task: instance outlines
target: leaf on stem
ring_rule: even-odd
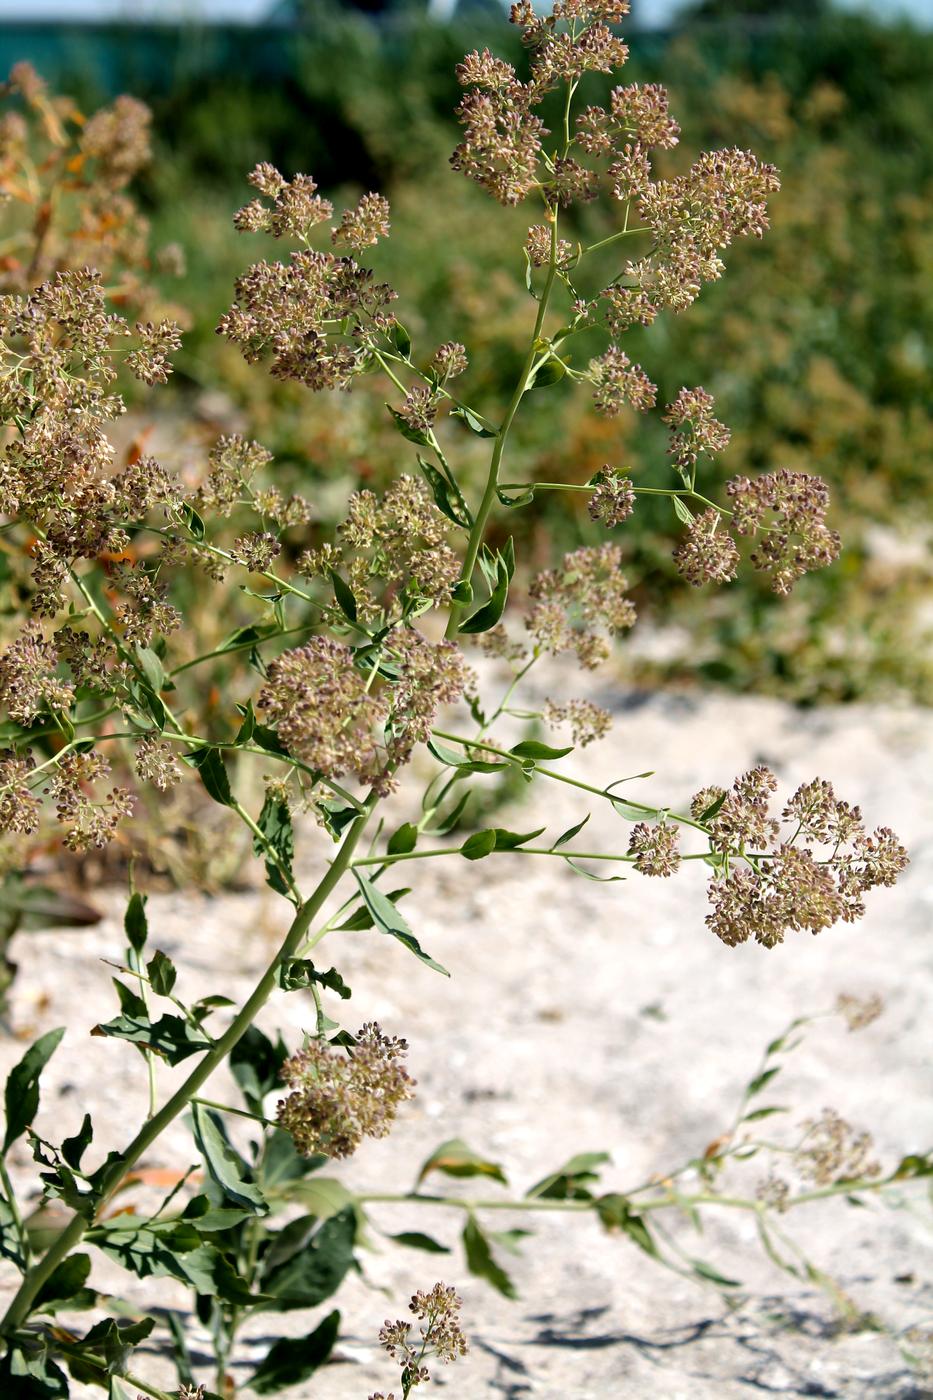
[[[332,1351],[339,1329],[340,1313],[334,1309],[308,1337],[294,1340],[283,1338],[274,1344],[248,1380],[247,1385],[259,1395],[270,1395],[307,1379],[323,1365]]]
[[[66,1029],[62,1027],[48,1032],[35,1041],[7,1078],[5,1092],[6,1129],[3,1146],[4,1154],[33,1121],[39,1106],[39,1083],[42,1072],[64,1035]]]
[[[211,1176],[227,1197],[243,1209],[257,1215],[267,1215],[269,1207],[259,1187],[247,1179],[247,1168],[228,1140],[218,1116],[198,1102],[193,1102],[191,1107],[194,1136]]]
[[[374,923],[382,932],[394,937],[410,950],[419,960],[445,976],[451,976],[446,968],[429,956],[421,946],[407,922],[389,898],[370,880],[355,868],[353,873]]]
[[[416,1187],[421,1185],[428,1175],[436,1171],[455,1178],[486,1177],[497,1181],[504,1185],[508,1184],[504,1170],[500,1165],[477,1153],[461,1139],[452,1139],[441,1144],[423,1164],[417,1178]]]

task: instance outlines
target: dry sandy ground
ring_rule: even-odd
[[[757,760],[772,764],[785,791],[815,773],[828,778],[874,822],[889,821],[912,848],[913,864],[896,891],[876,891],[863,923],[792,940],[775,950],[724,947],[705,929],[701,865],[671,880],[597,884],[577,878],[559,861],[498,856],[472,868],[447,860],[411,864],[407,916],[426,948],[452,970],[449,984],[374,932],[336,935],[324,946],[352,983],[349,1028],[371,1017],[408,1038],[420,1092],[388,1141],[367,1145],[340,1174],[359,1186],[407,1185],[433,1146],[457,1134],[505,1165],[518,1191],[580,1149],[608,1149],[607,1187],[623,1189],[700,1151],[723,1129],[766,1041],[796,1014],[824,1009],[843,991],[884,993],[884,1018],[855,1036],[834,1019],[819,1024],[790,1062],[779,1098],[801,1119],[829,1104],[872,1132],[884,1164],[933,1142],[929,1024],[933,979],[930,761],[933,715],[863,708],[801,713],[762,699],[622,696],[612,738],[572,758],[575,773],[595,782],[655,768],[631,795],[676,806],[701,784],[727,780]],[[459,1251],[440,1260],[383,1243],[338,1295],[345,1322],[336,1362],[289,1394],[314,1400],[361,1400],[395,1379],[374,1341],[382,1319],[403,1314],[407,1295],[440,1276],[462,1288],[470,1358],[437,1376],[438,1395],[549,1400],[722,1400],[756,1393],[897,1400],[926,1395],[888,1333],[839,1329],[823,1293],[786,1277],[761,1258],[748,1217],[718,1211],[691,1249],[743,1281],[745,1302],[731,1311],[718,1293],[667,1272],[587,1217],[536,1216],[521,1258],[508,1261],[521,1295],[509,1303],[466,1274]],[[15,991],[13,1021],[24,1033],[66,1023],[69,1033],[46,1078],[40,1128],[60,1139],[91,1108],[100,1147],[125,1141],[144,1101],[143,1067],[131,1048],[85,1037],[91,1024],[114,1013],[108,970],[98,959],[119,953],[121,899],[104,894],[110,917],[95,930],[32,938]],[[852,1210],[840,1201],[809,1206],[787,1221],[815,1262],[895,1332],[929,1320],[933,1310],[929,1218],[919,1211]],[[279,916],[274,897],[267,892],[214,899],[163,894],[150,901],[152,937],[182,968],[181,994],[245,993],[271,948]],[[373,1222],[384,1230],[426,1229],[456,1247],[456,1212],[395,1206],[373,1208]],[[531,798],[554,835],[584,814],[574,791],[543,782]],[[312,1016],[302,993],[281,997],[266,1020],[293,1041]],[[189,1136],[180,1124],[152,1150],[148,1165],[171,1167],[195,1161]],[[586,839],[622,846],[625,830],[610,812],[599,812]],[[155,1384],[170,1384],[164,1360],[153,1352],[136,1355],[134,1369]],[[325,855],[319,836],[309,832],[301,857],[307,874]],[[266,1319],[248,1333],[241,1358],[259,1358]],[[524,830],[539,824],[530,806],[507,823]],[[22,1043],[0,1044],[4,1068],[22,1053]],[[287,1323],[300,1335],[308,1319],[293,1313]],[[159,1301],[183,1301],[160,1281]],[[751,1163],[749,1194],[761,1173]]]

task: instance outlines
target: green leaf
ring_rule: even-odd
[[[774,1115],[788,1112],[789,1110],[783,1107],[775,1106],[761,1108],[747,1114],[742,1118],[741,1122],[751,1122],[761,1120]]]
[[[355,596],[347,583],[335,570],[331,569],[330,574],[336,602],[349,621],[356,622],[358,614]]]
[[[410,1231],[387,1236],[396,1243],[411,1248],[434,1254],[450,1254],[451,1250],[437,1241],[432,1237],[419,1231]]]
[[[266,795],[257,824],[290,879],[293,875],[294,839],[292,820],[287,800],[270,790]],[[265,856],[265,867],[268,885],[282,895],[289,893],[289,887],[278,864],[270,858],[259,838],[254,836],[253,847],[256,856]]]
[[[168,996],[174,987],[177,977],[177,971],[171,959],[158,949],[147,965],[147,971],[152,988],[157,995]]]
[[[13,1345],[0,1360],[0,1392],[14,1400],[68,1400],[70,1391],[67,1377],[49,1356],[45,1342],[28,1343],[24,1340],[17,1345]]]
[[[61,1155],[65,1162],[76,1171],[80,1169],[81,1160],[84,1152],[94,1137],[91,1117],[89,1113],[85,1113],[81,1126],[77,1134],[64,1140],[61,1146]]]
[[[729,793],[724,791],[719,797],[714,800],[703,812],[699,818],[700,823],[706,823],[712,820],[720,811]]]
[[[694,518],[693,514],[680,497],[675,496],[671,498],[673,507],[675,514],[680,522],[689,528],[694,522]]]
[[[499,827],[488,829],[475,833],[464,842],[459,851],[466,859],[473,860],[481,859],[495,850],[506,851],[519,849],[528,841],[542,834],[544,827],[527,833],[515,833]]]
[[[246,1180],[244,1163],[231,1146],[225,1134],[219,1117],[195,1101],[191,1106],[194,1136],[211,1176],[227,1197],[242,1208],[256,1215],[266,1215],[269,1209],[263,1193],[255,1183]]]
[[[903,1157],[898,1165],[894,1174],[896,1180],[933,1176],[933,1153],[928,1154],[911,1154]]]
[[[419,1186],[431,1172],[438,1171],[453,1178],[469,1178],[479,1176],[493,1179],[504,1185],[508,1184],[506,1176],[501,1166],[475,1152],[462,1139],[452,1139],[441,1144],[422,1165],[415,1185]]]
[[[154,693],[161,691],[165,683],[165,674],[162,662],[158,655],[151,649],[137,645],[136,650],[137,659],[149,686]]]
[[[554,1172],[545,1177],[526,1192],[526,1198],[565,1199],[588,1199],[591,1195],[587,1186],[598,1179],[598,1174],[594,1169],[612,1160],[606,1152],[590,1152],[575,1155]]]
[[[71,1301],[82,1292],[90,1273],[91,1261],[89,1254],[77,1253],[68,1256],[56,1267],[40,1289],[33,1304],[33,1311],[48,1311],[61,1304]]]
[[[439,510],[453,523],[459,527],[469,529],[473,523],[473,519],[462,493],[454,480],[446,478],[434,465],[427,461],[419,453],[418,460],[420,468],[431,490],[434,501]]]
[[[332,967],[326,972],[319,972],[310,960],[293,958],[287,960],[280,965],[278,976],[279,987],[287,991],[299,990],[317,984],[335,992],[343,1000],[350,999],[352,992],[338,971]]]
[[[410,355],[412,344],[410,334],[401,322],[395,320],[391,328],[390,336],[399,354],[407,360]]]
[[[751,1081],[748,1086],[746,1092],[746,1097],[751,1097],[761,1091],[774,1077],[780,1073],[780,1066],[775,1066],[765,1070]]]
[[[127,1226],[119,1219],[91,1228],[85,1238],[129,1272],[142,1279],[153,1277],[173,1278],[207,1297],[216,1297],[234,1305],[251,1306],[262,1300],[264,1295],[251,1293],[248,1283],[238,1274],[222,1251],[213,1244],[203,1241],[201,1231],[211,1229],[210,1216],[205,1216],[207,1223],[202,1227],[199,1220],[147,1221]],[[231,1216],[234,1225],[244,1218],[243,1212],[223,1212]]]
[[[63,1026],[48,1032],[35,1041],[6,1079],[5,1094],[6,1131],[3,1146],[4,1154],[33,1121],[39,1106],[39,1083],[42,1072],[66,1032]]]
[[[535,740],[524,740],[512,747],[508,752],[521,759],[543,760],[556,759],[567,755],[573,751],[573,745],[566,747],[552,747]]]
[[[496,835],[495,830],[490,828],[474,833],[464,841],[459,852],[467,859],[473,861],[484,858],[494,851],[496,847]]]
[[[283,1338],[275,1343],[247,1382],[248,1387],[260,1395],[272,1394],[307,1379],[324,1364],[332,1351],[339,1329],[340,1313],[335,1310],[329,1314],[308,1337],[295,1340]]]
[[[552,357],[545,361],[539,368],[528,388],[533,389],[551,386],[561,380],[566,373],[566,368],[560,360]]]
[[[421,429],[412,428],[398,411],[387,404],[385,405],[393,419],[397,431],[408,441],[421,446],[430,446],[430,437]]]
[[[600,1220],[608,1231],[620,1230],[627,1234],[640,1249],[655,1259],[660,1259],[660,1255],[653,1237],[641,1216],[633,1212],[626,1197],[611,1192],[597,1200],[596,1207]]]
[[[246,649],[276,634],[277,630],[276,626],[272,623],[263,625],[250,624],[237,628],[216,648],[217,654]]]
[[[535,490],[530,486],[513,495],[509,495],[499,487],[496,493],[500,504],[507,508],[519,508],[532,503],[535,498]]]
[[[359,931],[368,929],[374,926],[374,918],[365,904],[339,925],[335,926],[337,931]],[[386,898],[395,903],[410,892],[410,887],[405,887],[386,892]]]
[[[273,1239],[266,1259],[272,1262],[264,1268],[261,1283],[264,1294],[272,1301],[262,1305],[265,1310],[286,1311],[317,1306],[336,1292],[352,1264],[356,1230],[356,1210],[350,1204],[319,1225],[317,1215],[308,1215],[292,1222]],[[275,1247],[287,1235],[288,1243],[284,1250]]]
[[[233,806],[235,801],[231,789],[225,761],[220,750],[214,747],[205,747],[183,756],[186,761],[197,769],[208,795],[216,802],[222,805]]]
[[[148,927],[145,909],[146,903],[146,896],[135,891],[129,899],[124,918],[124,928],[130,945],[136,954],[140,954],[146,942],[148,935]]]
[[[574,825],[563,833],[553,843],[552,849],[556,849],[572,840],[583,829],[590,819],[590,814],[587,814],[580,822]]]
[[[497,437],[497,430],[484,424],[480,417],[464,406],[456,406],[450,410],[450,417],[458,419],[472,432],[478,436],[486,438]]]
[[[231,1051],[228,1062],[232,1074],[252,1111],[261,1112],[262,1102],[266,1095],[281,1084],[280,1074],[281,1068],[289,1053],[280,1036],[274,1044],[257,1026],[250,1026]]]
[[[496,583],[487,601],[459,626],[459,633],[471,635],[481,633],[491,629],[500,619],[507,603],[510,576],[507,561],[500,555],[496,555]]]
[[[415,849],[419,834],[417,826],[410,822],[405,822],[396,829],[387,842],[387,853],[393,855],[406,854]]]
[[[741,1287],[741,1282],[725,1276],[710,1265],[700,1260],[692,1259],[690,1263],[693,1272],[700,1277],[710,1281],[720,1287],[731,1288]]]
[[[494,1258],[487,1237],[472,1213],[468,1218],[463,1231],[462,1239],[468,1268],[471,1273],[483,1279],[504,1296],[510,1299],[517,1298],[517,1292],[511,1280]]]
[[[185,502],[181,507],[181,513],[186,525],[193,538],[199,541],[203,540],[205,533],[204,521],[194,508]]]
[[[145,1014],[137,1015],[125,1013],[108,1022],[99,1024],[92,1029],[91,1035],[122,1039],[160,1055],[171,1065],[177,1065],[187,1058],[210,1048],[212,1042],[205,1034],[179,1015],[167,1014],[152,1023]]]
[[[353,873],[361,891],[363,898],[376,926],[384,933],[393,936],[411,951],[423,963],[446,976],[451,974],[424,951],[406,921],[388,897],[371,881],[354,868]]]
[[[328,1220],[351,1207],[355,1207],[355,1199],[349,1190],[340,1182],[332,1178],[314,1176],[309,1178],[288,1181],[276,1190],[275,1194],[290,1202],[298,1203],[311,1213],[319,1222]]]

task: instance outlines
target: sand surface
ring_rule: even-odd
[[[911,848],[912,865],[896,890],[874,892],[865,921],[812,936],[799,934],[775,950],[724,947],[706,929],[701,863],[670,879],[598,884],[577,877],[559,860],[495,856],[469,869],[459,860],[420,861],[406,866],[406,915],[426,949],[451,970],[449,983],[415,961],[399,944],[371,932],[335,934],[322,947],[354,988],[343,1015],[351,1030],[369,1018],[408,1038],[419,1091],[388,1140],[365,1145],[353,1161],[328,1172],[364,1190],[407,1189],[430,1150],[454,1135],[505,1166],[517,1194],[578,1150],[610,1151],[604,1189],[623,1190],[698,1153],[727,1126],[766,1041],[795,1015],[827,1009],[840,991],[884,994],[887,1011],[868,1029],[851,1036],[837,1018],[820,1022],[789,1061],[776,1100],[793,1106],[792,1124],[831,1105],[873,1135],[884,1166],[933,1142],[929,1024],[933,986],[933,793],[929,779],[933,715],[859,707],[803,712],[759,698],[602,696],[618,711],[611,738],[568,759],[574,774],[597,784],[652,768],[657,775],[631,786],[632,796],[677,807],[701,784],[728,781],[756,761],[772,764],[784,794],[812,775],[826,777],[874,823],[889,822]],[[892,1335],[933,1318],[929,1203],[914,1189],[914,1210],[852,1209],[839,1199],[802,1208],[785,1222],[815,1263],[888,1330],[841,1327],[823,1291],[778,1272],[760,1253],[749,1215],[710,1211],[702,1238],[678,1228],[685,1246],[743,1284],[738,1302],[663,1269],[587,1215],[485,1216],[492,1228],[533,1227],[519,1258],[501,1255],[520,1293],[510,1302],[468,1275],[458,1245],[459,1213],[404,1204],[371,1207],[374,1249],[338,1294],[344,1327],[333,1364],[287,1394],[298,1400],[359,1400],[398,1381],[374,1341],[383,1318],[403,1315],[408,1294],[441,1278],[460,1287],[472,1354],[454,1368],[437,1370],[437,1394],[559,1400],[711,1400],[765,1394],[899,1400],[933,1394],[906,1365]],[[104,957],[120,956],[123,895],[111,889],[94,896],[108,917],[91,931],[43,933],[21,942],[11,1021],[23,1037],[65,1024],[69,1033],[46,1073],[38,1128],[57,1140],[76,1129],[86,1108],[95,1117],[95,1151],[124,1143],[145,1106],[145,1069],[131,1047],[88,1037],[88,1028],[116,1012]],[[219,897],[155,894],[150,903],[151,939],[176,961],[185,998],[214,991],[244,997],[274,946],[284,906],[267,890]],[[581,793],[542,781],[523,809],[496,818],[522,831],[546,822],[554,835],[584,815]],[[305,994],[279,995],[262,1019],[294,1044],[313,1016]],[[197,1160],[187,1129],[178,1123],[151,1149],[146,1166],[178,1169]],[[438,1258],[391,1245],[379,1233],[424,1229],[454,1248]],[[280,1322],[263,1316],[244,1332],[238,1379],[257,1361]],[[628,828],[606,809],[587,828],[591,849],[624,849]],[[327,855],[323,837],[310,828],[299,843],[299,870],[309,878]],[[134,1358],[135,1372],[168,1387],[173,1372],[156,1348]],[[154,1293],[102,1261],[96,1278],[131,1298]],[[299,1336],[322,1315],[295,1313],[284,1319],[284,1329]],[[26,1181],[31,1164],[21,1142],[10,1156],[15,1177]],[[0,1041],[3,1073],[23,1052],[21,1039]],[[185,1306],[184,1292],[159,1279],[158,1302]],[[744,1182],[751,1195],[762,1173],[750,1162]],[[220,1075],[209,1092],[220,1099],[234,1092]],[[502,1188],[459,1184],[490,1197]],[[207,1341],[194,1323],[194,1351]],[[160,1093],[176,1078],[161,1071]]]

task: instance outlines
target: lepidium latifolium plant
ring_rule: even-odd
[[[0,761],[0,825],[9,836],[30,836],[51,819],[74,851],[98,847],[132,826],[139,793],[191,782],[243,824],[283,912],[280,945],[244,1002],[184,996],[184,977],[151,936],[144,892],[130,892],[114,1018],[92,1029],[112,1041],[118,1075],[133,1046],[149,1083],[149,1114],[125,1142],[99,1141],[90,1114],[61,1142],[35,1131],[40,1076],[64,1031],[42,1035],[9,1076],[0,1178],[0,1250],[15,1281],[0,1327],[4,1395],[65,1397],[72,1380],[125,1396],[165,1396],[131,1352],[164,1320],[182,1396],[233,1395],[238,1331],[248,1317],[316,1308],[333,1294],[355,1259],[368,1199],[318,1172],[387,1133],[416,1091],[403,1031],[343,1013],[351,988],[316,952],[326,935],[339,956],[339,930],[372,930],[405,946],[428,995],[443,995],[443,949],[426,949],[404,916],[396,866],[446,859],[469,880],[480,860],[556,860],[589,879],[621,868],[664,879],[690,861],[706,868],[709,908],[695,935],[768,948],[860,918],[872,888],[892,885],[908,860],[900,841],[817,778],[783,794],[767,767],[725,776],[679,811],[631,784],[586,785],[562,761],[610,726],[584,684],[636,618],[623,571],[623,526],[644,493],[667,496],[684,527],[676,562],[692,584],[729,584],[739,572],[742,541],[779,594],[838,555],[824,484],[799,470],[732,479],[721,502],[704,494],[701,465],[729,440],[705,389],[688,385],[661,412],[670,429],[670,464],[658,464],[657,485],[634,484],[619,462],[572,486],[509,479],[509,430],[540,393],[588,392],[598,413],[656,410],[654,384],[622,347],[628,327],[689,308],[735,238],[762,235],[778,173],[744,150],[709,151],[673,180],[652,179],[651,151],[679,139],[660,86],[616,86],[606,108],[581,105],[580,86],[625,64],[624,0],[569,0],[541,18],[525,3],[511,11],[528,47],[525,77],[485,50],[461,64],[463,140],[451,164],[505,205],[527,205],[530,229],[514,260],[530,296],[527,347],[511,396],[491,417],[468,402],[468,350],[454,341],[415,352],[390,288],[358,260],[389,233],[390,206],[377,192],[337,215],[310,177],[259,165],[249,177],[256,193],[234,222],[291,246],[284,259],[249,266],[218,329],[251,362],[313,391],[350,390],[361,375],[380,375],[409,466],[381,496],[359,489],[330,538],[320,538],[313,503],[277,489],[275,465],[259,442],[220,437],[194,485],[142,454],[118,462],[108,430],[122,412],[121,373],[155,386],[166,380],[179,332],[169,321],[130,324],[113,309],[99,271],[73,266],[2,300],[2,541],[21,599],[21,631],[0,654],[0,696],[6,712]],[[605,541],[570,553],[530,579],[525,617],[507,609],[517,562],[503,522],[551,488],[584,492]],[[574,1157],[529,1191],[520,1208],[589,1210],[655,1259],[665,1254],[647,1213],[687,1209],[678,1185],[598,1195],[591,1189],[601,1156]],[[387,1321],[381,1336],[403,1397],[466,1350],[453,1285],[418,1277],[410,1321]],[[469,811],[477,789],[504,776],[578,792],[580,818],[564,832],[475,829]],[[573,744],[493,743],[492,726],[520,704],[519,687],[539,659],[560,654],[577,667],[582,694],[546,707],[538,721],[568,729]],[[128,1212],[114,1204],[167,1126],[186,1114],[204,1171],[179,1177],[162,1203]],[[299,1336],[278,1338],[243,1384],[259,1395],[304,1382],[328,1359],[340,1321],[333,1310]],[[200,594],[240,592],[245,621],[206,650],[185,617],[193,572]],[[468,1198],[463,1236],[466,1267],[508,1295],[513,1289],[493,1246],[515,1246],[514,1232],[492,1233]],[[572,206],[605,198],[618,226],[597,248],[616,257],[615,276],[593,288],[594,248],[573,240]],[[273,1041],[253,1024],[273,996],[306,996],[314,1027],[299,1045]],[[420,1173],[503,1178],[502,1170],[456,1140],[439,1148]],[[7,1159],[29,1145],[56,1227],[15,1193]],[[828,1117],[805,1129],[795,1157],[825,1189],[822,1161],[844,1129]],[[853,1146],[850,1167],[866,1192],[930,1170],[919,1154],[877,1174]],[[131,1302],[98,1292],[91,1265],[100,1253],[135,1275]],[[582,831],[596,803],[621,818],[612,849],[589,849]],[[480,685],[467,650],[476,644],[511,670],[504,694]],[[223,656],[226,709],[204,721],[201,678]],[[458,468],[458,447],[488,450],[486,484],[474,493]],[[796,1188],[778,1176],[742,1208],[791,1209]],[[162,1277],[194,1290],[194,1316],[156,1306]],[[187,1343],[196,1324],[213,1338],[215,1371],[201,1381]],[[741,1116],[689,1203],[698,1212],[749,1115]],[[210,1076],[228,1065],[244,1099],[235,1106],[208,1097]],[[109,170],[107,142],[126,138],[117,115],[97,124],[94,158]],[[602,353],[575,368],[571,348],[581,332],[603,336]],[[402,772],[416,752],[431,778],[421,796]],[[393,793],[410,815],[388,829],[379,809]],[[161,1063],[187,1068],[173,1093],[159,1092]],[[715,1268],[687,1264],[691,1274],[729,1288]],[[246,776],[265,778],[264,801],[250,801]],[[245,1118],[253,1137],[248,1149],[231,1126]],[[97,1314],[86,1331],[72,1320],[84,1308]],[[298,882],[297,869],[317,868],[317,884]]]

